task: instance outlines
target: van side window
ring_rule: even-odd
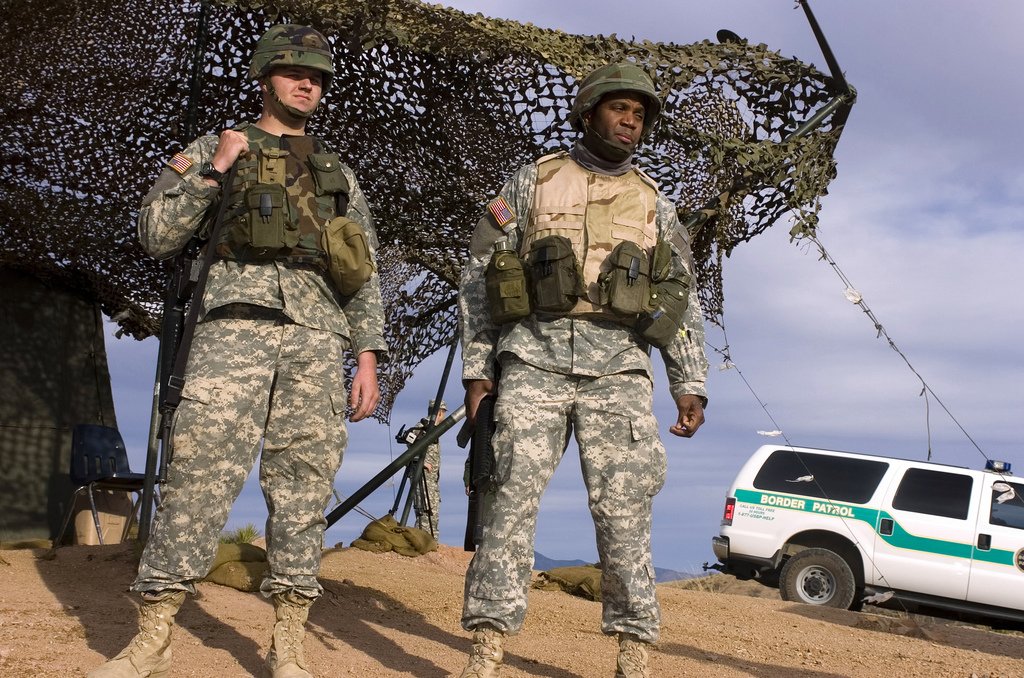
[[[913,512],[964,520],[968,517],[973,479],[968,475],[916,468],[911,468],[906,471],[893,500],[893,508]]]
[[[817,454],[780,449],[773,452],[762,465],[752,483],[756,489],[787,493],[853,503],[865,503],[870,500],[888,468],[889,464],[883,461]]]
[[[1010,527],[1024,530],[1024,485],[1017,483],[1005,483],[1013,489],[1012,496],[1007,497],[1007,491],[1000,489],[993,489],[991,502],[990,524]]]

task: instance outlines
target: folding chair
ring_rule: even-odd
[[[73,427],[70,478],[75,489],[72,495],[59,532],[54,542],[54,550],[60,545],[76,505],[77,498],[83,492],[87,493],[98,540],[103,545],[103,536],[93,490],[110,490],[136,493],[136,497],[121,536],[121,542],[126,538],[135,519],[142,496],[145,474],[131,472],[125,446],[122,437],[116,428],[92,424],[80,424]]]

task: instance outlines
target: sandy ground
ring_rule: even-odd
[[[759,598],[660,585],[664,631],[651,656],[655,676],[751,676],[823,678],[838,676],[899,676],[1024,677],[1024,634],[910,618],[820,609],[784,602],[775,597]],[[321,579],[327,592],[311,611],[305,652],[316,676],[408,676],[438,678],[460,672],[470,640],[459,626],[463,577],[470,554],[442,545],[441,550],[413,560],[393,553],[378,555],[351,548],[326,552]],[[64,547],[52,560],[41,559],[42,550],[0,551],[0,676],[78,676],[117,653],[135,632],[136,598],[126,592],[137,562],[133,545]],[[200,596],[185,603],[175,629],[173,676],[226,677],[260,675],[272,621],[272,606],[258,595],[202,583]],[[522,634],[508,640],[504,676],[562,678],[610,677],[614,670],[615,642],[599,633],[601,605],[558,592],[531,591],[529,616]]]

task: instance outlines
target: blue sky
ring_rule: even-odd
[[[657,373],[655,408],[669,452],[669,479],[655,502],[653,557],[657,566],[693,572],[709,559],[727,489],[743,461],[760,445],[780,441],[757,434],[780,427],[793,444],[924,459],[930,442],[934,461],[979,468],[985,460],[960,425],[988,457],[1008,460],[1024,471],[1018,420],[1024,413],[1024,293],[1024,274],[1018,260],[1024,251],[1024,170],[1019,160],[1024,138],[1019,120],[1024,104],[1018,68],[1024,61],[1024,4],[1011,0],[967,4],[950,0],[860,1],[812,0],[812,7],[843,69],[859,95],[838,149],[839,173],[823,203],[819,238],[899,348],[960,424],[954,423],[933,398],[926,403],[920,382],[860,309],[844,297],[845,285],[812,248],[789,242],[787,222],[738,249],[725,265],[726,328],[735,370],[718,370],[723,360],[710,349],[708,421],[692,440],[675,439],[666,432],[675,415],[662,372]],[[636,4],[580,2],[449,0],[445,5],[583,34],[610,34],[684,43],[713,38],[720,27],[822,67],[823,61],[802,13],[791,0],[650,1]],[[445,356],[437,355],[422,366],[398,399],[390,428],[373,422],[356,423],[336,487],[347,496],[405,449],[392,440],[400,425],[421,418],[437,386]],[[543,499],[536,548],[550,558],[597,558],[578,463],[570,449]],[[157,341],[109,338],[107,344],[118,418],[137,469],[142,469]],[[450,432],[442,441],[441,541],[461,546],[465,517],[461,478],[464,456]],[[252,478],[232,513],[229,526],[264,522],[266,508]],[[354,512],[327,532],[327,543],[351,542],[367,522]],[[387,484],[362,505],[376,516],[388,512],[394,497]],[[462,399],[457,377],[445,394],[450,406]],[[708,342],[718,348],[726,344],[721,332],[709,326]]]

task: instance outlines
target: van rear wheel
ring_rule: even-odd
[[[782,600],[845,609],[849,609],[854,599],[856,588],[854,577],[850,567],[841,556],[830,550],[822,548],[808,548],[790,557],[781,569],[779,589]]]

